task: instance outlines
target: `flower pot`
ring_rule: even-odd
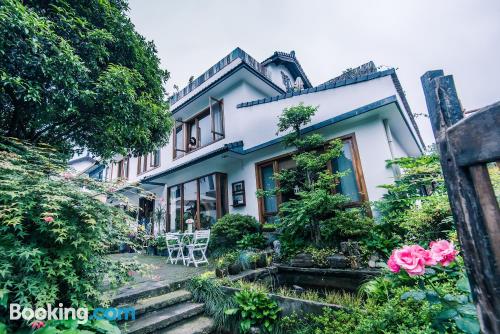
[[[249,268],[253,270],[257,269],[258,265],[257,267],[257,261],[253,261],[255,262],[249,262]]]
[[[234,263],[236,264],[233,264],[228,267],[228,271],[230,275],[234,275],[239,274],[242,270],[242,266],[238,263]]]
[[[265,253],[261,254],[256,263],[256,264],[258,268],[262,268],[267,266],[267,258]]]
[[[157,250],[156,247],[157,246],[148,246],[147,249],[147,254],[150,255],[156,255]]]
[[[222,278],[228,275],[228,271],[227,268],[217,268],[216,267],[215,272],[217,278]]]
[[[163,250],[159,250],[157,251],[159,256],[168,256],[168,249],[161,249]]]

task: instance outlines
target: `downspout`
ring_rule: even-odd
[[[394,147],[392,133],[387,119],[383,119],[383,121],[386,137],[389,147],[390,152],[391,160],[395,160]],[[393,171],[393,175],[397,181],[399,179],[401,175],[400,170],[398,165],[394,164],[391,165]]]

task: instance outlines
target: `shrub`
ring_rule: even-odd
[[[114,245],[128,242],[130,217],[125,211],[102,202],[99,198],[104,195],[119,201],[120,197],[113,191],[115,186],[109,184],[96,182],[86,177],[74,177],[65,170],[66,166],[64,159],[55,151],[45,146],[30,146],[14,140],[0,137],[0,292],[7,292],[8,302],[35,306],[61,303],[75,307],[93,307],[104,304],[102,291],[105,278],[113,287],[127,281],[129,270],[138,270],[137,265],[113,262],[107,255],[110,248]]]
[[[214,319],[215,327],[220,330],[223,329],[230,330],[230,332],[237,332],[236,327],[237,318],[229,316],[224,312],[237,306],[233,298],[229,298],[224,292],[221,287],[221,283],[212,276],[212,273],[206,273],[191,279],[187,285],[187,289],[192,293],[193,298],[196,302],[205,303],[205,312]]]
[[[256,233],[260,230],[260,225],[254,217],[248,215],[234,214],[227,214],[218,220],[212,228],[210,246],[213,251],[218,252],[223,252],[228,249],[232,249],[236,247],[238,241],[242,239],[246,235]]]
[[[270,297],[263,291],[255,289],[243,289],[235,294],[235,300],[237,304],[237,308],[226,310],[226,314],[232,315],[239,314],[242,319],[240,325],[240,329],[243,334],[249,332],[252,327],[257,327],[262,328],[265,332],[270,333],[278,317],[280,309],[276,302],[270,299]]]
[[[267,244],[267,239],[261,234],[263,233],[254,233],[252,234],[248,234],[243,236],[242,239],[237,242],[238,247],[242,249],[263,249],[265,248]]]

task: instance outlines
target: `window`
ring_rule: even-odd
[[[160,150],[156,150],[152,153],[143,155],[144,156],[138,156],[137,163],[137,174],[139,175],[159,166],[160,166]]]
[[[187,182],[177,185],[168,188],[168,220],[171,231],[181,231],[187,228],[184,222],[188,219],[194,219],[196,228],[209,229],[217,220],[228,212],[227,193],[227,175],[219,173],[209,174]]]
[[[151,159],[150,166],[153,167],[158,167],[160,164],[160,150],[155,150],[151,155]]]
[[[124,158],[117,163],[118,168],[117,169],[117,178],[122,179],[128,179],[129,173],[129,167],[128,169],[129,162],[129,158]]]
[[[218,100],[210,96],[209,101],[209,106],[203,111],[181,125],[176,127],[173,137],[173,157],[176,158],[181,157],[190,152],[224,138],[223,113],[223,105],[222,100]]]
[[[368,201],[366,194],[366,189],[362,172],[354,134],[351,134],[340,138],[343,142],[343,152],[341,156],[329,162],[327,167],[332,171],[343,171],[350,170],[350,173],[344,176],[340,179],[340,183],[336,186],[336,191],[350,197],[352,201],[349,205],[349,207],[361,206],[363,202]],[[295,168],[295,163],[292,159],[290,154],[257,164],[257,187],[265,191],[272,190],[280,186],[274,178],[274,174],[284,169],[291,169]],[[264,223],[272,223],[277,222],[279,205],[295,197],[295,193],[279,193],[281,194],[266,196],[259,199],[259,211],[260,221]]]

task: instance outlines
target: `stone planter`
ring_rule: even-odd
[[[347,268],[350,266],[350,262],[349,260],[346,256],[342,255],[334,255],[327,257],[328,263],[330,268],[337,268],[342,269]]]
[[[241,264],[237,263],[228,266],[228,271],[230,275],[235,275],[239,274],[242,270],[242,268]]]
[[[311,254],[303,253],[296,255],[294,259],[291,260],[291,266],[294,267],[308,268],[313,267],[313,263],[312,256]]]
[[[157,250],[156,247],[157,246],[148,246],[146,250],[146,253],[149,255],[156,255]]]

